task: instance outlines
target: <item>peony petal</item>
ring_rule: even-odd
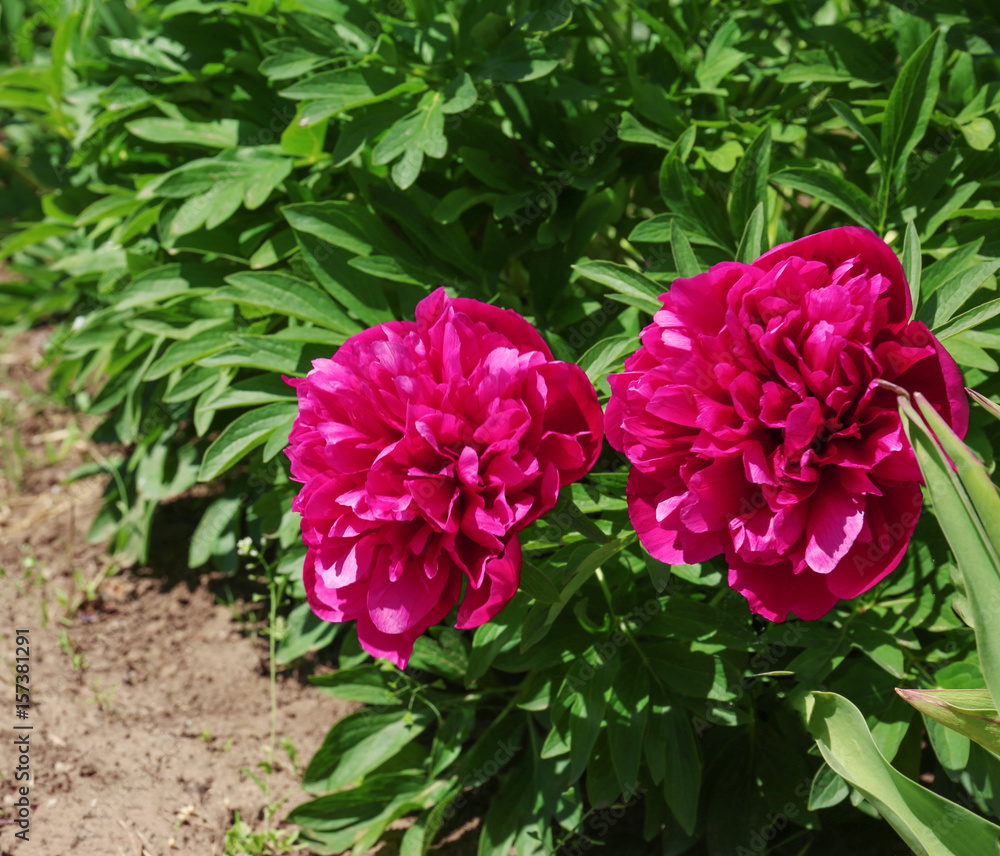
[[[805,561],[811,569],[821,574],[830,574],[850,549],[862,528],[864,518],[865,500],[861,497],[852,495],[842,488],[835,474],[824,478],[812,499],[807,527],[807,540],[805,552]]]
[[[371,572],[367,600],[367,609],[373,623],[383,633],[395,634],[407,632],[421,625],[440,602],[449,580],[454,574],[452,569],[436,573],[430,580],[423,571],[418,556],[410,556],[400,560],[404,567],[396,580],[392,579],[392,570],[388,563],[379,563]]]
[[[794,564],[787,559],[774,564],[745,563],[737,557],[731,557],[728,582],[731,587],[747,598],[751,611],[772,621],[783,622],[793,613],[801,619],[814,620],[824,616],[837,602],[839,598],[828,590],[826,577],[812,572],[807,568],[796,573]]]
[[[459,609],[455,625],[456,629],[466,629],[480,626],[495,617],[516,593],[519,583],[522,558],[520,542],[514,536],[506,545],[503,554],[487,563],[483,580],[477,589],[469,585]]]
[[[857,227],[841,227],[821,232],[777,246],[756,260],[752,265],[766,271],[770,270],[783,261],[793,257],[821,261],[833,271],[847,259],[858,257],[854,268],[858,273],[867,271],[871,275],[880,274],[886,278],[885,288],[889,299],[889,323],[896,325],[904,325],[912,315],[912,302],[902,266],[897,256],[886,243],[870,230]]]

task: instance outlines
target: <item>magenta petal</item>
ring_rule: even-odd
[[[824,483],[813,497],[807,527],[807,542],[805,552],[805,559],[811,569],[822,574],[830,573],[850,549],[861,530],[864,522],[864,498],[850,494],[837,483]]]
[[[821,261],[833,269],[854,257],[859,257],[855,268],[863,268],[870,274],[882,274],[888,281],[887,295],[890,299],[890,322],[903,325],[912,316],[912,301],[901,263],[891,248],[874,233],[867,229],[856,227],[841,227],[821,232],[775,247],[754,262],[754,266],[768,271],[782,261],[793,257]]]
[[[921,512],[923,499],[919,485],[915,483],[902,483],[887,488],[884,497],[868,499],[866,516],[870,535],[866,540],[859,539],[828,579],[828,584],[832,593],[841,598],[853,598],[868,590],[898,566],[904,555]]]
[[[409,633],[391,634],[383,632],[375,625],[366,613],[359,617],[357,627],[358,639],[363,649],[374,656],[388,659],[401,669],[406,668],[413,651],[414,642],[424,628]]]
[[[335,588],[327,586],[315,571],[316,552],[310,548],[306,555],[303,570],[303,579],[310,608],[321,619],[332,622],[341,622],[355,619],[363,613],[363,601],[359,601],[359,595],[364,596],[365,582]]]
[[[751,611],[773,621],[785,621],[791,613],[805,620],[813,620],[823,616],[836,604],[838,597],[829,591],[825,576],[812,573],[807,569],[798,574],[794,573],[791,562],[787,561],[769,565],[747,564],[731,559],[728,582],[730,586],[747,598]]]
[[[419,625],[439,603],[450,574],[439,572],[429,579],[420,566],[418,557],[413,556],[405,560],[405,567],[399,578],[394,581],[390,578],[390,569],[383,564],[372,570],[367,600],[368,611],[375,626],[384,633],[404,633]]]
[[[461,630],[476,627],[490,620],[507,604],[517,591],[519,582],[522,557],[520,543],[516,537],[509,541],[502,555],[491,560],[486,566],[485,575],[479,589],[468,587],[457,617],[455,627]]]

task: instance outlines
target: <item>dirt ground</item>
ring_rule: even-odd
[[[78,417],[43,400],[44,374],[36,371],[46,331],[33,331],[7,342],[0,356],[0,407],[3,413],[0,467],[0,674],[14,675],[16,632],[25,628],[30,642],[30,706],[27,720],[17,720],[12,676],[0,702],[0,852],[4,856],[142,856],[221,856],[235,811],[255,829],[264,827],[264,808],[288,798],[271,823],[278,824],[289,808],[303,801],[296,765],[306,764],[332,723],[356,706],[326,696],[291,674],[279,678],[278,735],[289,738],[297,759],[277,747],[270,800],[241,768],[263,772],[255,766],[269,756],[270,710],[266,644],[214,598],[203,577],[173,586],[142,568],[119,572],[101,547],[87,544],[84,536],[97,509],[104,485],[101,477],[63,486],[67,473],[97,455]],[[17,785],[30,786],[30,841],[16,839]],[[25,733],[29,737],[30,779],[13,781],[18,759],[12,741]],[[71,606],[96,581],[97,600],[74,611]],[[14,731],[14,725],[31,725],[31,730]]]

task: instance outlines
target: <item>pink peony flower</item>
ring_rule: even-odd
[[[357,619],[358,638],[365,650],[405,667],[417,636],[439,621],[461,600],[456,626],[463,629],[481,625],[496,615],[517,591],[522,559],[517,533],[554,505],[561,487],[586,475],[598,456],[602,441],[602,414],[593,385],[577,366],[556,361],[538,332],[518,314],[469,299],[452,299],[440,288],[418,303],[415,320],[381,324],[352,337],[329,359],[316,360],[306,378],[286,381],[297,387],[299,406],[288,449],[293,479],[304,483],[292,507],[302,515],[302,535],[307,547],[303,579],[314,614],[332,623]]]
[[[778,622],[792,612],[804,619],[820,618],[840,599],[852,598],[873,586],[899,564],[921,511],[920,473],[900,423],[895,394],[877,383],[880,378],[924,395],[961,436],[967,429],[968,407],[958,366],[923,324],[911,321],[911,299],[900,262],[886,244],[868,230],[850,227],[830,230],[777,247],[751,264],[721,263],[693,278],[675,280],[622,373],[611,377],[612,396],[605,415],[608,440],[632,462],[627,492],[631,520],[648,552],[666,563],[696,563],[724,553],[729,567],[729,585],[747,598],[753,611]]]

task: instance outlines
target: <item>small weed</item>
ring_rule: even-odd
[[[101,682],[98,678],[94,683],[91,688],[94,693],[93,698],[87,699],[87,703],[92,703],[97,705],[99,709],[106,712],[110,711],[117,687],[117,685],[113,685],[106,690],[102,689]]]
[[[86,661],[83,652],[77,649],[70,639],[68,634],[65,630],[61,630],[59,638],[59,644],[64,653],[70,658],[72,668],[77,671],[83,671],[86,667]]]
[[[203,728],[198,738],[205,742],[209,742],[214,739],[212,735],[207,728]]]
[[[225,856],[277,856],[305,849],[305,845],[297,844],[298,831],[283,831],[270,829],[254,832],[251,828],[241,817],[238,811],[234,811],[234,824],[225,834]]]

